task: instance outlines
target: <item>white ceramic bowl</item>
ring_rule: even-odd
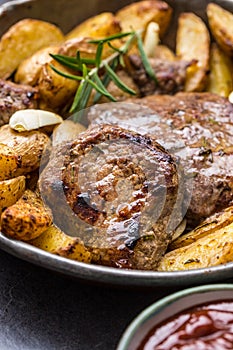
[[[217,301],[230,300],[233,302],[233,284],[214,284],[212,285],[207,285],[190,288],[172,294],[156,302],[148,307],[137,316],[128,327],[123,334],[116,350],[136,350],[151,329],[162,322],[167,320],[170,317],[174,317],[178,313],[190,308],[203,304]]]

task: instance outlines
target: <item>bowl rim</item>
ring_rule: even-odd
[[[165,307],[172,304],[181,299],[187,296],[190,296],[194,294],[209,293],[223,291],[221,292],[228,291],[233,291],[233,283],[220,283],[218,284],[210,284],[188,288],[175,292],[164,297],[153,303],[140,312],[131,322],[127,327],[123,333],[121,337],[117,346],[116,350],[128,350],[128,346],[130,342],[134,336],[138,331],[143,323],[145,322],[155,314],[159,314],[163,309]],[[190,305],[190,307],[197,305],[201,305],[199,303]],[[177,314],[175,312],[174,316]],[[233,295],[232,298],[233,301]]]

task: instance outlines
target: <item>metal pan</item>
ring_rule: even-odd
[[[233,278],[233,263],[210,268],[177,272],[165,272],[147,271],[125,270],[86,264],[66,259],[46,252],[19,241],[9,239],[0,233],[0,248],[9,253],[15,256],[40,266],[63,274],[68,276],[89,282],[98,283],[115,286],[134,287],[157,287],[162,288],[177,287],[201,284]],[[46,20],[58,24],[66,33],[79,22],[92,15],[105,11],[113,11],[133,1],[123,0],[115,0],[111,1],[99,0],[57,0],[21,0],[17,1],[13,0],[6,3],[0,6],[0,35],[4,33],[12,24],[23,18],[28,17]],[[180,13],[186,11],[191,11],[206,19],[205,12],[206,5],[210,1],[204,0],[167,0],[174,10],[173,21],[165,40],[171,47],[174,42],[177,18]],[[228,0],[214,1],[233,12],[233,1]]]

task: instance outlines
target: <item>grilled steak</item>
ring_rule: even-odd
[[[187,67],[189,66],[189,63],[184,61],[172,61],[157,59],[150,59],[150,63],[153,70],[155,74],[156,81],[150,78],[146,72],[144,67],[140,56],[134,55],[130,55],[129,60],[128,71],[138,88],[140,92],[141,97],[156,94],[174,94],[184,89],[186,74]]]
[[[55,150],[48,165],[42,173],[39,182],[40,189],[43,197],[52,210],[55,223],[70,235],[77,236],[81,239],[92,254],[92,262],[98,264],[119,267],[149,270],[156,269],[157,263],[165,252],[168,244],[171,240],[174,229],[180,220],[180,194],[178,190],[179,186],[179,166],[176,162],[176,159],[163,149],[153,138],[141,135],[116,126],[102,125],[90,129],[79,135],[75,141],[64,144]]]
[[[156,77],[156,81],[151,79],[146,72],[141,60],[140,56],[132,55],[128,59],[125,69],[119,70],[117,72],[118,77],[130,88],[135,92],[135,97],[141,97],[156,94],[174,94],[179,91],[183,90],[186,76],[186,71],[189,64],[183,61],[170,61],[158,59],[150,59],[151,66],[154,71]],[[108,85],[107,89],[116,99],[118,101],[123,101],[129,98],[129,94],[118,87],[111,81]],[[102,96],[99,101],[100,103],[109,102],[109,98]],[[92,104],[95,93],[93,93],[93,96],[90,102],[90,106]]]
[[[11,116],[15,111],[24,109],[33,108],[38,108],[38,101],[39,95],[37,89],[30,86],[25,85],[21,85],[10,82],[11,81],[0,80],[0,126],[8,123]]]
[[[93,106],[89,114],[89,121],[93,124],[113,123],[128,129],[135,130],[143,134],[151,135],[169,151],[181,157],[181,162],[189,176],[193,176],[193,187],[187,188],[186,198],[191,198],[187,213],[187,217],[191,225],[194,226],[213,213],[233,203],[233,106],[227,99],[210,93],[179,93],[174,96],[165,95],[161,96],[156,95],[134,100],[129,100],[130,104],[105,105]],[[181,150],[178,144],[183,142],[185,146]]]

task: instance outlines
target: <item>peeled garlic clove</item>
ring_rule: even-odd
[[[229,95],[228,100],[229,98],[229,102],[233,104],[233,90]]]
[[[15,112],[11,117],[9,121],[9,124],[11,128],[19,132],[34,130],[45,126],[53,125],[62,123],[63,121],[62,117],[52,112],[36,109],[27,109],[23,110],[20,110]]]
[[[153,59],[154,55],[154,52],[156,47],[159,43],[160,42],[159,33],[159,26],[158,24],[154,22],[150,22],[147,27],[146,31],[143,46],[144,44],[144,50],[146,54],[149,58],[152,57]]]

